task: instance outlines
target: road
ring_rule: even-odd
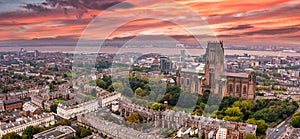
[[[281,123],[279,127],[278,127],[273,130],[268,138],[269,139],[277,139],[284,133],[285,133],[287,125],[288,127],[289,125],[289,124],[292,118],[290,117],[288,118]],[[278,131],[275,130],[278,129]]]
[[[287,118],[276,127],[270,134],[268,138],[269,139],[278,139],[282,134],[286,132],[286,128],[291,125],[288,124],[291,122],[292,118],[292,116],[291,116]],[[300,106],[295,112],[295,113],[300,111]],[[278,129],[278,131],[275,130]]]

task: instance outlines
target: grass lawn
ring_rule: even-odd
[[[68,73],[67,76],[70,77],[76,77],[79,76],[75,73]]]
[[[53,101],[56,103],[60,103],[66,101],[62,99],[57,99]]]
[[[287,91],[282,90],[272,90],[272,92],[277,93],[283,93]]]

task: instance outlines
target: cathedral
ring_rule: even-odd
[[[201,95],[205,92],[210,93],[218,94],[223,96],[227,96],[238,97],[244,99],[255,99],[256,81],[256,77],[253,71],[248,71],[236,73],[234,72],[227,72],[224,68],[224,53],[223,42],[208,42],[206,50],[205,59],[206,59],[204,63],[201,63],[195,66],[182,68],[177,71],[176,81],[179,86],[183,89],[193,93],[197,93]]]

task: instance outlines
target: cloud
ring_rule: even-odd
[[[39,8],[43,7],[44,8],[47,6],[54,8],[60,7],[61,8],[68,8],[72,7],[82,11],[93,10],[105,10],[115,5],[120,4],[117,6],[113,8],[121,8],[125,9],[134,7],[134,5],[130,3],[116,0],[46,0],[45,2],[33,5],[34,4],[30,4],[30,6],[36,6]]]
[[[29,10],[41,13],[47,11],[51,10],[47,8],[42,5],[38,4],[27,4],[21,7],[23,7],[24,8],[28,10]]]
[[[79,37],[80,36],[72,35],[65,35],[67,36],[62,36],[50,37],[38,38],[34,38],[31,40],[38,41],[71,41],[69,40],[74,41],[76,41]]]
[[[243,30],[251,28],[253,28],[253,26],[248,24],[243,24],[245,25],[240,25],[233,27],[231,27],[223,30],[231,31],[229,30]]]
[[[265,29],[254,31],[252,31],[248,32],[242,34],[244,35],[277,35],[286,34],[298,32],[300,29],[296,27],[291,27],[289,28],[272,29]]]
[[[240,34],[223,34],[221,35],[217,35],[218,38],[234,38],[239,37],[242,35]]]

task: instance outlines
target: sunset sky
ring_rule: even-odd
[[[0,42],[7,46],[19,42],[25,42],[29,44],[33,44],[39,42],[50,42],[54,45],[60,45],[64,42],[76,42],[83,33],[85,39],[91,40],[104,39],[117,40],[128,39],[142,35],[162,35],[172,37],[176,39],[189,41],[191,34],[186,32],[183,28],[173,23],[178,20],[183,26],[187,26],[186,30],[202,30],[202,28],[210,28],[195,34],[199,36],[208,38],[212,35],[216,35],[218,39],[237,44],[257,42],[267,44],[279,43],[290,44],[299,44],[300,32],[300,0],[237,0],[178,0],[175,2],[170,0],[162,2],[151,0],[136,0],[128,1],[106,0],[0,0]],[[117,28],[114,22],[123,22],[132,17],[137,17],[140,19],[124,23]],[[145,13],[158,18],[162,15],[166,15],[165,20],[149,18],[143,18]],[[204,21],[200,23],[191,16],[194,16],[193,11]],[[189,8],[192,12],[185,9]],[[107,9],[114,5],[115,7]]]

